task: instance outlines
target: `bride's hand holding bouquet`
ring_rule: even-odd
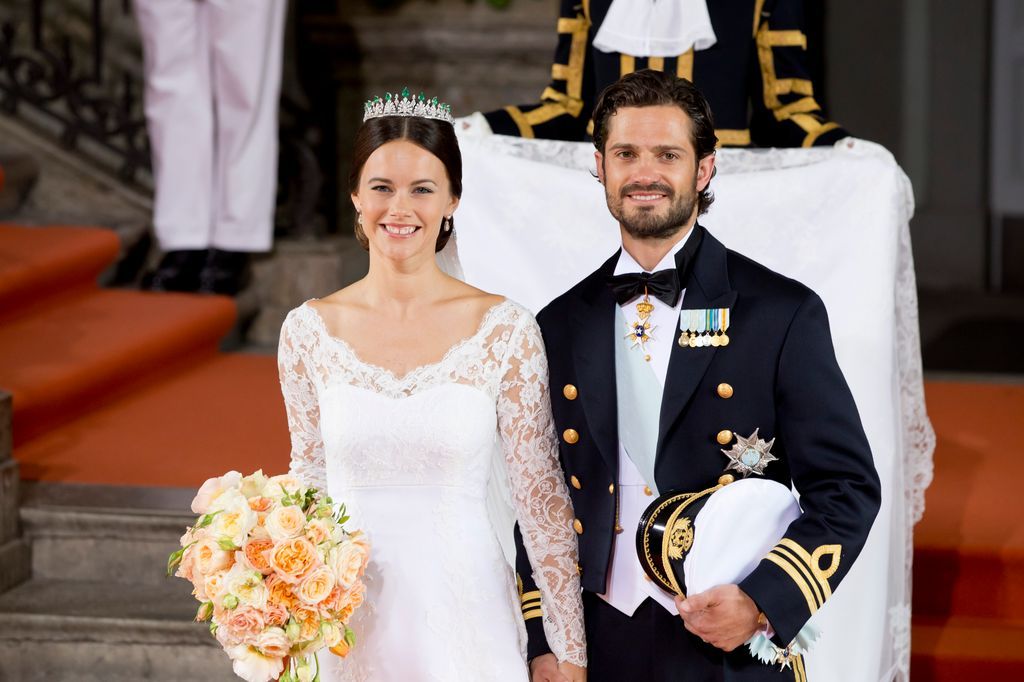
[[[363,601],[365,586],[361,579],[368,561],[369,547],[360,531],[345,531],[345,506],[336,507],[329,497],[287,475],[268,477],[259,471],[247,477],[233,471],[205,482],[192,502],[192,511],[200,516],[181,538],[181,549],[170,555],[167,572],[189,580],[199,604],[196,619],[205,621],[233,663],[234,673],[249,682],[308,682],[318,677],[318,652],[325,649],[343,657],[355,643],[355,635],[346,623]]]

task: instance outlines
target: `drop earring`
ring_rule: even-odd
[[[444,232],[450,232],[452,229],[452,220],[451,216],[448,216],[443,219],[442,224]]]

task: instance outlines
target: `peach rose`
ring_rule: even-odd
[[[185,552],[185,558],[194,562],[192,569],[196,577],[203,577],[228,568],[234,563],[233,553],[221,549],[214,538],[207,536],[201,539]]]
[[[268,625],[279,626],[283,626],[287,623],[289,616],[288,612],[284,606],[269,601],[263,609],[265,619]]]
[[[327,566],[321,566],[311,571],[298,585],[296,592],[297,597],[304,603],[310,605],[318,604],[328,597],[335,585],[335,575]]]
[[[245,544],[241,550],[245,560],[253,569],[258,571],[264,575],[267,575],[273,572],[273,568],[269,565],[268,555],[274,546],[273,540],[269,539],[250,539]]]
[[[350,589],[343,593],[339,601],[337,612],[337,618],[343,622],[348,622],[355,610],[361,606],[364,600],[365,594],[365,584],[361,581],[357,581]]]
[[[287,610],[291,610],[298,601],[292,590],[292,586],[275,573],[266,578],[265,583],[268,589],[268,603],[278,605]]]
[[[309,522],[306,526],[304,535],[313,545],[319,545],[330,538],[330,526],[324,519],[316,519]]]
[[[263,496],[255,497],[248,498],[248,505],[251,510],[257,512],[267,512],[273,506],[273,500]]]
[[[293,609],[293,615],[300,626],[299,641],[305,642],[315,639],[319,634],[320,620],[320,616],[317,611],[302,606],[298,606]]]
[[[270,627],[265,630],[258,636],[255,646],[266,656],[274,658],[282,658],[288,655],[290,650],[291,644],[282,628],[278,627]]]
[[[206,514],[214,501],[226,490],[238,487],[242,480],[242,475],[236,471],[231,471],[220,477],[211,478],[204,482],[191,503],[191,509],[195,514]]]
[[[228,572],[223,570],[207,575],[203,583],[204,590],[207,599],[217,603],[220,603],[224,594],[224,579]]]
[[[218,632],[222,629],[226,629],[228,634],[233,640],[253,644],[266,625],[265,619],[261,611],[255,608],[242,606],[229,612],[225,621],[219,624]]]
[[[274,571],[286,582],[294,584],[298,582],[308,574],[319,563],[319,557],[314,546],[305,538],[297,537],[277,544],[270,553],[269,562]]]
[[[334,572],[338,583],[344,587],[351,586],[364,571],[367,556],[365,552],[365,546],[351,541],[346,541],[329,552],[327,562]]]
[[[265,521],[264,525],[270,536],[275,542],[279,542],[300,536],[303,532],[306,524],[306,516],[298,506],[290,505],[277,508],[270,512]]]

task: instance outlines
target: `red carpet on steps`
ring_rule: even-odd
[[[914,620],[912,674],[913,680],[1024,680],[1024,491],[1021,468],[1024,461],[1024,385],[929,382],[926,386],[927,407],[937,434],[934,480],[926,494],[925,516],[915,529],[913,604]]]
[[[113,484],[196,487],[208,478],[234,469],[247,473],[262,467],[267,474],[285,473],[289,462],[289,439],[274,357],[226,353],[199,363],[164,380],[149,385],[15,449],[25,479]]]

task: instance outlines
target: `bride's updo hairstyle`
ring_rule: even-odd
[[[350,193],[356,193],[359,187],[360,178],[364,165],[373,152],[387,143],[398,140],[406,140],[419,146],[439,159],[445,167],[452,196],[462,198],[462,159],[453,125],[445,121],[415,116],[384,116],[366,120],[357,131],[349,180]],[[435,252],[441,251],[454,232],[453,218],[449,223],[450,231],[441,229],[436,240]],[[357,219],[354,229],[355,236],[365,250],[369,250],[369,242]]]

